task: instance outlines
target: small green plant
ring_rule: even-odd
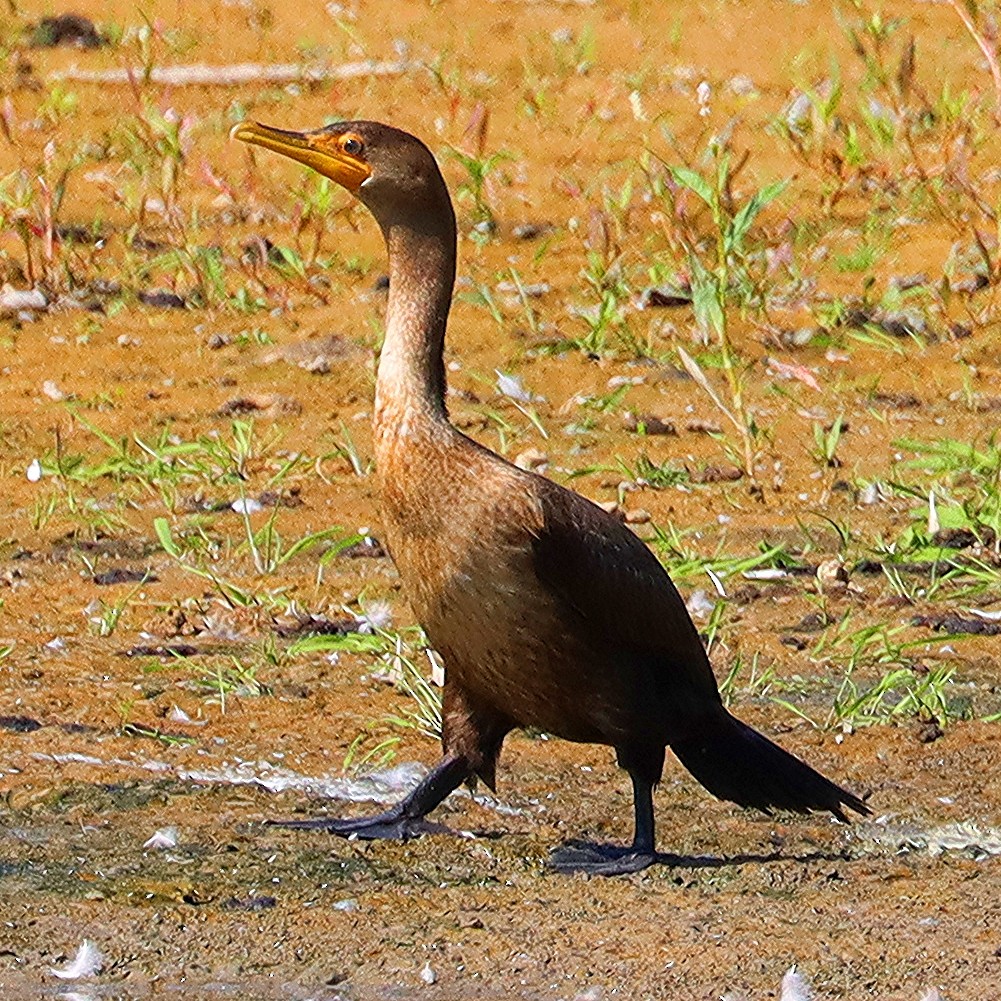
[[[477,242],[486,242],[496,226],[496,217],[490,194],[490,181],[500,164],[513,159],[512,154],[502,150],[487,155],[481,148],[474,154],[467,153],[455,147],[448,147],[447,152],[449,157],[459,163],[465,171],[465,176],[456,189],[458,201],[471,204],[473,226],[472,237]]]
[[[686,469],[677,467],[669,460],[661,464],[654,462],[645,452],[641,452],[632,467],[628,466],[623,460],[619,459],[619,464],[625,474],[635,481],[657,490],[666,489],[689,481],[690,477]]]
[[[200,675],[193,680],[193,686],[209,695],[210,700],[218,704],[221,712],[224,716],[227,709],[227,700],[236,697],[259,697],[271,694],[271,688],[257,677],[258,664],[242,662],[238,657],[232,656],[227,664],[220,664],[212,671]]]
[[[888,671],[873,684],[865,686],[856,682],[852,674],[846,675],[836,696],[831,715],[831,723],[849,723],[854,727],[912,717],[935,721],[941,725],[964,714],[961,709],[954,710],[947,690],[954,677],[956,668],[948,665],[939,665],[927,671],[919,672],[911,668],[899,668]]]
[[[262,575],[273,574],[291,560],[340,534],[343,530],[335,526],[308,533],[289,545],[279,534],[277,524],[281,508],[280,502],[273,505],[269,516],[261,527],[255,530],[252,524],[248,501],[245,496],[241,496],[238,506],[245,530],[245,545],[252,558],[255,570]],[[356,536],[349,541],[357,541]]]
[[[88,623],[93,633],[100,637],[107,637],[112,635],[119,625],[124,614],[135,597],[145,586],[145,582],[140,582],[136,587],[131,589],[116,600],[111,602],[97,601],[96,606],[88,616]]]
[[[815,448],[813,455],[814,460],[823,467],[832,468],[840,467],[841,462],[836,455],[840,444],[844,427],[843,415],[839,415],[829,427],[825,427],[821,422],[814,422],[813,429]]]
[[[678,225],[678,233],[688,271],[696,320],[705,336],[714,340],[720,353],[720,361],[727,383],[729,399],[726,405],[711,387],[701,367],[679,346],[678,353],[685,368],[734,427],[740,438],[742,449],[742,467],[746,475],[754,482],[757,426],[745,402],[745,370],[732,344],[727,316],[727,300],[734,295],[744,306],[753,303],[757,295],[748,260],[747,238],[760,212],[783,193],[788,184],[785,180],[772,183],[756,191],[741,205],[737,206],[732,190],[732,153],[725,145],[714,143],[708,148],[713,169],[704,174],[690,167],[667,165],[675,187],[667,189],[672,215],[679,220],[687,218],[680,206],[681,192],[691,193],[709,210],[711,251],[706,253],[700,240],[689,225]]]

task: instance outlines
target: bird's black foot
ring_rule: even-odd
[[[448,827],[420,817],[415,818],[388,811],[374,816],[343,819],[322,817],[303,820],[268,820],[267,825],[300,830],[320,830],[345,838],[356,838],[362,840],[409,840],[426,834],[453,833]]]
[[[323,817],[304,820],[267,821],[267,825],[302,830],[321,830],[341,837],[368,840],[408,840],[425,834],[444,833],[455,834],[449,828],[426,819],[426,815],[471,774],[466,758],[454,756],[442,760],[405,799],[379,814],[348,819]]]
[[[564,874],[583,873],[590,875],[612,876],[638,872],[654,864],[658,860],[655,852],[634,847],[624,847],[574,842],[555,849],[551,852],[547,866],[554,871]]]

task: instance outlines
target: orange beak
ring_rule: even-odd
[[[298,132],[282,130],[250,121],[238,123],[232,130],[229,137],[274,151],[306,165],[339,184],[356,195],[361,185],[371,174],[371,169],[367,163],[346,153],[340,146],[341,137],[324,131]]]

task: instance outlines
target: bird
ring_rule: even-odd
[[[514,729],[531,727],[570,741],[610,746],[632,782],[635,834],[630,845],[567,845],[552,852],[548,861],[556,871],[611,875],[640,871],[657,861],[653,792],[662,775],[667,747],[700,784],[718,798],[762,810],[827,811],[846,821],[846,810],[868,815],[868,805],[732,715],[724,705],[703,643],[666,569],[631,528],[590,500],[537,473],[521,469],[459,431],[448,419],[443,351],[456,271],[456,218],[446,183],[430,148],[410,133],[375,121],[345,121],[298,133],[246,120],[233,127],[232,138],[290,157],[342,186],[368,209],[382,231],[388,255],[390,279],[384,341],[379,359],[373,415],[373,442],[386,544],[415,615],[444,664],[441,760],[406,798],[375,816],[282,821],[283,826],[325,830],[343,837],[408,839],[441,828],[426,818],[455,788],[481,780],[494,791],[498,758],[505,738]]]

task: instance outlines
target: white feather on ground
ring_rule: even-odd
[[[815,1001],[816,996],[806,978],[798,972],[795,964],[783,976],[779,1001]],[[928,989],[921,997],[919,1001],[947,1001],[936,987]],[[750,1001],[744,994],[727,993],[719,997],[719,1001]]]
[[[176,847],[178,842],[179,833],[177,827],[172,826],[159,829],[143,844],[143,848],[150,849],[159,849],[163,850]]]
[[[65,980],[79,979],[92,976],[101,970],[103,963],[103,958],[95,943],[86,938],[81,944],[73,960],[67,965],[60,969],[50,967],[49,972],[54,976]]]
[[[780,1001],[812,1001],[814,995],[809,983],[797,970],[795,966],[791,966],[782,979]]]

